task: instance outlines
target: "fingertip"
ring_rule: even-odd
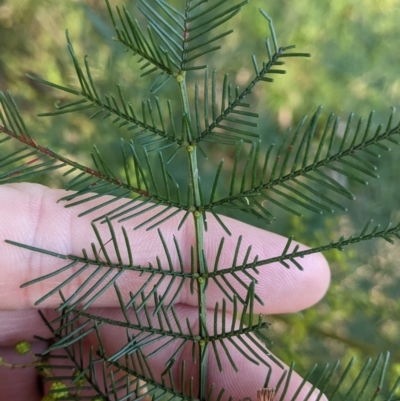
[[[320,301],[326,293],[329,287],[331,275],[329,265],[325,257],[320,253],[314,253],[301,258],[297,258],[296,263],[290,262],[290,266],[288,269],[278,264],[274,267],[272,276],[273,276],[275,290],[269,298],[269,303],[271,307],[268,313],[277,314],[298,312],[314,305]],[[304,249],[309,249],[302,246],[300,247]]]
[[[330,282],[331,274],[328,262],[322,253],[315,253],[306,257],[304,263],[304,269],[299,276],[303,275],[302,279],[306,282],[304,285],[304,298],[302,303],[299,307],[301,306],[300,310],[310,307],[320,301],[324,296],[328,290]]]

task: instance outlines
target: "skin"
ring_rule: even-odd
[[[10,245],[3,241],[7,239],[65,254],[80,254],[83,247],[90,250],[90,242],[97,242],[89,222],[96,216],[89,215],[77,219],[77,214],[89,208],[87,204],[65,209],[65,204],[55,202],[65,195],[65,191],[50,189],[40,185],[24,183],[0,186],[0,354],[6,362],[19,363],[22,357],[14,354],[13,345],[22,338],[31,341],[34,352],[44,350],[44,345],[32,338],[34,334],[48,338],[49,334],[37,312],[34,302],[67,277],[60,275],[32,286],[20,288],[21,284],[65,265],[65,261]],[[300,261],[305,271],[300,271],[293,266],[288,271],[281,264],[272,264],[260,269],[256,291],[264,301],[264,306],[257,304],[254,309],[259,313],[267,314],[296,312],[309,307],[320,300],[328,288],[330,277],[328,264],[321,254],[313,254]],[[242,260],[248,246],[252,245],[252,257],[258,254],[260,260],[282,253],[287,238],[223,217],[224,223],[229,226],[233,236],[228,237],[217,223],[209,217],[209,230],[205,237],[205,250],[209,265],[213,266],[217,245],[222,237],[226,238],[219,266],[231,266],[233,253],[239,234],[244,235],[238,261]],[[230,352],[240,368],[240,377],[231,369],[228,361],[223,358],[224,374],[219,374],[214,358],[209,361],[210,373],[217,386],[229,388],[237,399],[251,395],[254,400],[256,392],[265,379],[266,370],[251,364],[233,348]],[[27,368],[16,371],[2,366],[0,370],[0,399],[40,401],[43,391],[37,383],[36,369]],[[145,264],[159,256],[164,266],[166,259],[157,231],[132,231],[134,224],[130,219],[123,224],[130,236],[135,264]],[[181,247],[184,265],[187,269],[191,258],[188,250],[194,239],[191,218],[179,232],[177,226],[182,216],[177,216],[162,225],[162,233],[170,248],[174,250],[172,238],[174,234]],[[116,298],[111,291],[94,303],[92,312],[115,318],[121,315]],[[196,321],[196,299],[185,286],[176,301],[179,316],[190,316],[190,320]],[[115,328],[111,328],[102,333],[105,346],[110,352],[118,350],[122,345],[118,342]],[[39,306],[49,318],[60,302],[56,294]],[[135,280],[118,282],[122,292],[129,290],[135,293],[142,281],[136,275]],[[212,309],[222,297],[217,288],[210,288],[207,306]],[[295,373],[291,379],[287,397],[289,399],[303,379]],[[152,363],[156,375],[164,369],[162,352]],[[71,295],[79,285],[79,281],[75,280],[62,291],[67,296]],[[282,373],[282,369],[273,364],[272,383],[277,381]],[[110,236],[105,224],[98,226],[105,243]],[[173,265],[177,266],[178,256],[171,251]],[[118,238],[123,238],[116,222],[114,226]],[[298,399],[307,394],[309,389],[307,384]],[[94,338],[90,336],[84,347],[89,347]],[[148,218],[150,214],[143,214],[136,222]],[[184,349],[181,356],[190,355],[190,349]],[[319,392],[315,392],[309,399],[316,399]],[[111,244],[107,245],[112,257]]]

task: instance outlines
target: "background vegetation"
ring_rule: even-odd
[[[228,37],[221,52],[211,58],[210,65],[222,73],[227,72],[243,87],[252,72],[251,54],[262,54],[267,31],[264,20],[257,11],[260,6],[272,16],[282,45],[296,44],[299,50],[312,53],[312,59],[289,60],[288,75],[278,77],[275,83],[258,87],[254,94],[254,104],[265,117],[260,121],[265,142],[273,142],[288,126],[297,124],[304,114],[312,114],[321,103],[326,113],[336,112],[345,122],[350,111],[366,117],[371,110],[376,110],[376,121],[384,121],[392,106],[400,106],[400,0],[339,0],[328,2],[313,0],[252,1],[235,20],[235,34]],[[93,142],[112,156],[114,147],[117,152],[119,134],[109,122],[88,120],[85,116],[77,114],[56,118],[36,118],[35,114],[53,109],[51,104],[63,95],[26,78],[27,73],[35,74],[53,82],[70,85],[75,79],[67,50],[64,32],[68,27],[76,52],[81,56],[89,53],[91,68],[97,83],[106,90],[113,89],[116,82],[122,82],[134,103],[146,97],[151,77],[139,80],[131,57],[110,39],[112,35],[103,2],[98,0],[71,0],[64,2],[53,0],[0,0],[0,88],[12,91],[37,140],[64,153],[86,160]],[[269,335],[274,340],[273,352],[289,363],[294,359],[300,373],[316,362],[322,363],[358,356],[361,364],[367,358],[387,349],[392,353],[391,376],[400,375],[400,248],[378,241],[360,245],[342,253],[336,251],[326,255],[332,265],[332,285],[325,299],[312,309],[294,315],[266,317],[273,324]],[[285,235],[294,234],[297,240],[310,245],[322,244],[360,229],[370,217],[384,225],[390,220],[396,222],[400,220],[399,172],[400,146],[382,159],[379,166],[381,179],[353,189],[358,194],[356,202],[347,204],[348,213],[321,216],[309,215],[299,219],[283,214],[270,229]],[[56,186],[61,178],[55,174],[46,184]],[[179,7],[183,0],[170,1]],[[135,0],[124,2],[133,8]],[[167,84],[162,91],[170,90]]]

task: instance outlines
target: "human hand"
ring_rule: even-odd
[[[63,262],[46,255],[32,252],[4,243],[7,239],[64,254],[80,254],[82,247],[90,248],[90,243],[96,241],[90,222],[92,216],[76,217],[79,212],[87,209],[87,205],[66,209],[55,201],[66,195],[64,191],[51,189],[35,184],[16,184],[0,186],[0,356],[7,362],[18,363],[18,357],[13,350],[13,344],[23,339],[31,341],[33,352],[41,352],[45,346],[33,338],[34,334],[47,338],[49,334],[33,303],[63,280],[62,275],[22,289],[21,284],[63,266]],[[258,305],[256,312],[266,314],[295,312],[311,306],[323,296],[329,284],[330,275],[327,263],[319,253],[302,258],[303,273],[295,268],[283,271],[279,263],[268,265],[268,269],[260,270],[256,292],[265,302],[264,306]],[[280,254],[286,243],[286,239],[278,235],[252,227],[228,218],[223,218],[233,234],[228,238],[220,226],[210,219],[208,232],[205,237],[205,253],[213,262],[220,238],[225,235],[225,246],[220,261],[222,266],[232,264],[232,255],[239,235],[243,234],[243,249],[252,244],[252,255],[264,259]],[[220,375],[216,366],[210,366],[216,386],[225,387],[238,399],[252,395],[254,400],[257,389],[261,387],[265,379],[266,370],[252,364],[234,348],[230,351],[234,359],[239,362],[240,376],[230,369]],[[38,383],[36,370],[32,368],[14,370],[3,366],[0,370],[0,400],[26,400],[39,401],[42,396]],[[135,264],[146,265],[158,256],[163,260],[164,252],[156,230],[148,231],[135,231],[131,238]],[[190,228],[190,218],[181,230],[176,231],[180,217],[176,216],[161,226],[164,237],[170,239],[175,235],[181,248],[185,266],[190,259],[190,245],[193,241],[194,230]],[[117,297],[105,296],[94,303],[93,309],[108,316],[116,316],[121,314]],[[197,319],[196,297],[189,296],[189,291],[183,290],[176,301],[181,316],[191,315]],[[57,294],[47,299],[40,307],[50,319],[55,314],[51,312],[61,304]],[[114,351],[121,346],[113,330],[104,333],[103,339],[105,347]],[[303,378],[293,373],[287,394],[287,400],[291,398]],[[134,293],[141,283],[137,276],[134,282],[118,282],[123,291],[128,289]],[[208,306],[211,310],[221,298],[221,292],[209,291]],[[273,368],[271,383],[276,383],[283,370],[271,361]],[[156,372],[164,370],[163,357],[154,358],[152,369]],[[67,297],[75,291],[79,283],[75,280],[62,289]],[[306,385],[297,399],[302,400],[310,390],[310,386]],[[107,238],[107,227],[103,225],[98,228]],[[86,342],[84,351],[88,352],[91,342]],[[133,225],[128,220],[124,226],[128,229]],[[309,400],[317,398],[317,392]]]

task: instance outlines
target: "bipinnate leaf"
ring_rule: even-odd
[[[81,206],[83,210],[78,217],[90,214],[94,241],[82,244],[82,252],[68,254],[8,240],[8,244],[63,261],[61,265],[21,285],[47,288],[34,305],[45,307],[59,297],[56,316],[50,319],[40,313],[52,336],[52,341],[37,337],[48,344],[37,370],[49,372],[44,379],[52,384],[49,397],[76,400],[233,400],[249,365],[266,376],[263,384],[245,399],[306,401],[327,399],[394,401],[400,385],[400,377],[386,395],[381,396],[390,354],[368,359],[356,375],[352,372],[354,359],[341,371],[339,362],[318,368],[316,363],[294,388],[294,362],[288,368],[268,351],[272,343],[265,332],[271,326],[259,312],[270,301],[258,291],[272,264],[281,268],[282,276],[289,269],[305,270],[301,260],[308,255],[334,249],[340,250],[357,243],[380,238],[392,244],[400,237],[400,224],[381,226],[368,221],[359,233],[310,248],[300,248],[291,235],[282,250],[268,257],[255,254],[252,245],[242,246],[245,232],[238,235],[234,247],[226,251],[225,237],[209,240],[209,231],[222,228],[228,237],[236,233],[221,213],[234,210],[269,224],[275,220],[274,208],[278,207],[298,216],[309,210],[318,214],[347,209],[345,201],[354,199],[350,183],[367,184],[370,178],[378,178],[375,161],[390,143],[399,144],[400,124],[394,124],[394,109],[385,125],[375,126],[373,113],[355,123],[351,113],[342,131],[339,118],[332,114],[322,123],[322,108],[318,109],[309,121],[304,117],[296,127],[287,130],[275,146],[259,126],[259,114],[252,110],[250,100],[255,87],[285,73],[286,58],[310,56],[293,50],[294,46],[281,47],[271,19],[264,9],[260,11],[270,35],[265,44],[265,60],[260,62],[255,54],[251,58],[254,71],[246,86],[240,89],[228,74],[207,68],[206,55],[220,49],[224,39],[234,31],[222,27],[237,15],[249,0],[185,0],[181,11],[165,0],[138,0],[140,13],[136,15],[124,6],[113,11],[109,0],[105,0],[116,38],[137,61],[141,78],[157,73],[150,86],[150,98],[132,102],[126,100],[123,85],[116,84],[116,94],[101,92],[94,79],[87,55],[80,63],[67,30],[67,44],[76,78],[76,87],[65,86],[30,75],[31,79],[72,96],[74,100],[55,104],[55,110],[39,114],[50,117],[89,111],[88,119],[110,119],[119,134],[119,164],[111,164],[101,145],[92,147],[91,167],[36,142],[23,120],[13,96],[0,93],[0,147],[5,150],[0,159],[0,183],[11,183],[29,179],[61,169],[68,193],[59,200],[67,207]],[[143,257],[133,245],[135,237],[151,230],[157,235],[158,250]],[[175,82],[181,108],[176,110],[175,99],[154,97],[170,80]],[[215,148],[230,150],[213,166],[206,158]],[[193,83],[193,97],[186,83],[191,73],[200,80]],[[222,384],[233,376],[237,387],[227,388]],[[163,227],[174,222],[174,235]],[[8,151],[11,142],[16,142],[16,150]],[[205,69],[201,77],[192,71]],[[182,229],[187,237],[175,234]],[[210,183],[204,178],[214,176]]]

